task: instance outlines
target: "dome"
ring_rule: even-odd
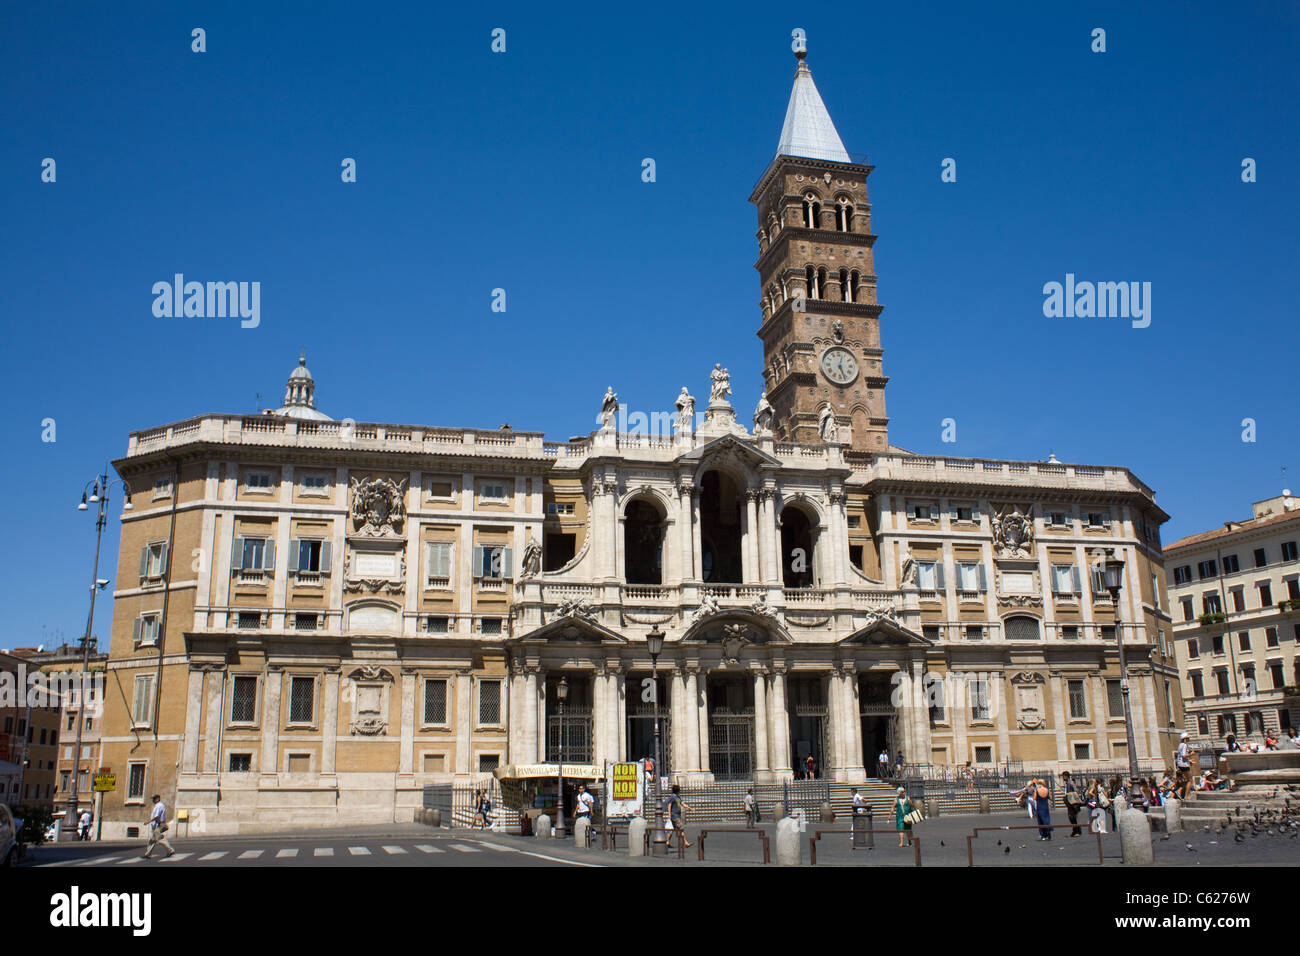
[[[333,420],[315,407],[314,396],[315,384],[310,372],[305,366],[305,353],[300,355],[297,367],[292,370],[287,382],[284,403],[281,408],[275,410],[273,414],[302,420],[319,421],[331,421]]]
[[[294,368],[289,377],[291,380],[312,380],[311,372],[305,367],[305,354],[300,356],[298,367]]]

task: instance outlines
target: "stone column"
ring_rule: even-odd
[[[840,674],[836,669],[827,676],[822,678],[823,693],[827,704],[827,752],[823,761],[825,765],[822,770],[832,781],[841,782],[845,779],[844,769],[845,763],[843,741],[842,714],[842,702],[840,692]]]
[[[697,487],[691,487],[691,512],[693,563],[692,579],[701,580],[703,575],[702,564],[701,520],[700,509],[700,495],[701,489]]]
[[[701,667],[699,676],[697,676],[696,714],[699,761],[699,769],[704,772],[710,771],[709,752],[709,733],[707,687],[708,668]]]
[[[512,661],[509,666],[507,680],[508,696],[507,755],[503,763],[512,764],[520,762],[522,750],[523,720],[524,709],[521,704],[524,683],[521,670],[517,661]]]
[[[592,748],[593,762],[602,766],[607,754],[609,730],[608,719],[610,710],[607,693],[606,672],[604,666],[600,664],[592,678],[592,700],[593,704],[592,721]]]
[[[413,742],[415,719],[415,695],[416,677],[415,673],[403,672],[401,676],[401,717],[399,762],[398,773],[409,774],[413,773]]]
[[[457,716],[456,735],[456,752],[454,772],[458,774],[469,774],[471,768],[470,761],[472,722],[472,686],[469,668],[458,669],[455,683]]]
[[[771,525],[773,532],[770,542],[770,560],[772,571],[772,582],[778,586],[784,586],[784,557],[782,553],[782,548],[779,518],[776,512],[774,494],[769,498],[768,505],[771,516]]]
[[[686,769],[689,762],[689,748],[690,726],[687,715],[687,702],[684,677],[681,667],[677,667],[668,675],[671,686],[669,693],[672,725],[670,766],[676,771]]]
[[[321,774],[332,774],[336,773],[336,756],[338,732],[338,715],[340,672],[339,666],[327,670],[324,676],[323,701],[323,716],[321,730]]]
[[[520,710],[523,723],[523,732],[521,740],[520,762],[529,763],[537,762],[539,753],[538,734],[539,707],[538,694],[538,676],[536,667],[526,667],[524,680],[523,705]]]
[[[777,577],[773,562],[775,551],[771,544],[775,531],[773,512],[772,490],[764,488],[759,494],[759,521],[760,531],[758,543],[760,551],[760,567],[762,582],[769,584],[775,582]]]
[[[762,666],[756,666],[753,671],[754,687],[754,705],[755,721],[754,725],[755,739],[755,776],[766,776],[770,772],[769,741],[768,725],[769,719],[766,689],[766,671]]]
[[[832,551],[829,572],[833,574],[835,583],[844,584],[848,583],[847,564],[847,520],[845,514],[845,506],[846,496],[843,491],[833,491],[828,496],[829,507],[828,511],[829,535],[825,536]]]
[[[850,665],[846,670],[842,678],[842,692],[845,709],[846,740],[849,748],[847,767],[850,782],[861,782],[866,779],[866,759],[863,753],[862,727],[858,683],[856,669]]]
[[[202,723],[203,699],[202,688],[204,671],[193,667],[189,672],[184,743],[181,773],[196,773],[198,769],[198,757],[200,730]],[[209,721],[209,736],[215,729],[215,724]],[[74,755],[78,762],[80,767],[80,753]]]
[[[280,722],[280,698],[283,673],[279,670],[268,670],[266,674],[263,702],[261,750],[259,758],[259,766],[264,780],[268,776],[273,778],[278,772],[278,746]]]
[[[681,580],[696,578],[694,570],[694,541],[695,529],[693,519],[692,494],[692,484],[689,479],[679,479],[677,487],[679,506],[679,516],[676,525],[680,548],[681,561],[679,566]]]
[[[779,774],[788,775],[791,771],[789,723],[785,691],[785,669],[783,665],[778,665],[773,668],[769,713],[769,744],[772,753],[773,771]]]
[[[684,722],[686,749],[686,765],[683,769],[697,772],[700,768],[700,744],[698,687],[697,683],[698,667],[692,665],[686,669],[684,688]]]
[[[762,577],[759,562],[759,527],[757,507],[757,492],[747,489],[744,494],[745,499],[744,518],[744,567],[741,580],[748,584],[762,582]]]
[[[222,696],[223,685],[227,678],[227,673],[223,671],[211,671],[208,675],[208,696],[205,726],[204,755],[202,773],[220,773],[220,755],[218,749],[221,727],[227,716],[223,713]]]
[[[614,736],[616,751],[613,759],[622,760],[628,759],[626,735],[627,720],[626,715],[626,674],[620,667],[612,670],[609,678],[611,685],[611,692],[613,703]]]

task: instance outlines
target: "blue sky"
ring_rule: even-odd
[[[702,395],[715,360],[731,368],[736,404],[746,421],[762,385],[754,211],[746,199],[774,153],[794,72],[790,30],[804,28],[814,77],[848,150],[868,154],[892,442],[917,452],[1128,465],[1159,494],[1167,541],[1249,514],[1249,501],[1279,493],[1283,464],[1300,487],[1295,396],[1296,121],[1300,13],[1294,4],[876,4],[855,8],[782,4],[552,7],[232,3],[97,5],[52,3],[6,9],[0,94],[0,273],[5,294],[3,495],[10,541],[0,560],[6,612],[0,648],[80,633],[93,551],[93,518],[74,509],[85,481],[126,448],[128,432],[208,412],[248,412],[280,401],[285,377],[305,347],[322,409],[338,419],[542,430],[558,440],[591,431],[607,384],[631,410],[669,410],[682,384]],[[1152,282],[1152,323],[1044,317],[1042,286],[1070,272],[1082,279]],[[191,279],[260,281],[261,322],[153,317],[151,286],[179,271]],[[342,158],[357,159],[358,182],[340,182]],[[191,53],[191,28],[206,29],[207,53]],[[944,157],[957,159],[957,183],[939,181]],[[940,421],[955,418],[958,442],[941,443]],[[1107,30],[1105,54],[1090,52],[1092,28]],[[1258,182],[1241,182],[1242,158],[1257,161]],[[40,182],[43,158],[56,159],[57,182]],[[642,158],[656,159],[657,182],[641,182]],[[507,313],[489,310],[496,287],[507,290]],[[42,419],[56,419],[57,441],[41,442]],[[495,27],[506,29],[506,53],[490,52]],[[1257,442],[1242,442],[1242,418],[1257,422]],[[115,576],[116,520],[104,563]]]

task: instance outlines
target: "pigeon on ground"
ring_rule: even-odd
[[[940,846],[944,846],[946,845],[943,840],[940,840]]]
[[[1186,844],[1186,849],[1191,852],[1197,852],[1196,848],[1189,843]]]
[[[1165,841],[1170,839],[1170,837],[1167,833],[1159,838],[1163,841]]]
[[[1008,854],[1011,852],[1011,848],[1009,845],[1004,848],[1004,852]]]
[[[997,842],[997,845],[1000,846],[1002,845],[1000,838]]]

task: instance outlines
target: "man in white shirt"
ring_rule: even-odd
[[[593,823],[594,798],[586,790],[585,784],[579,784],[577,794],[575,798],[575,825],[578,820],[586,819],[589,824]]]
[[[85,841],[89,839],[89,833],[92,822],[92,816],[89,810],[84,810],[81,815],[79,822],[80,834],[80,840]]]
[[[175,851],[164,835],[167,828],[166,807],[158,794],[152,796],[153,808],[149,821],[149,836],[146,850],[142,857],[150,860],[153,847],[158,843],[168,850],[167,857],[173,855]]]
[[[1188,744],[1189,734],[1184,731],[1181,735],[1175,758],[1176,768],[1176,785],[1179,789],[1180,799],[1186,800],[1192,784],[1192,776],[1190,772],[1190,748]]]

